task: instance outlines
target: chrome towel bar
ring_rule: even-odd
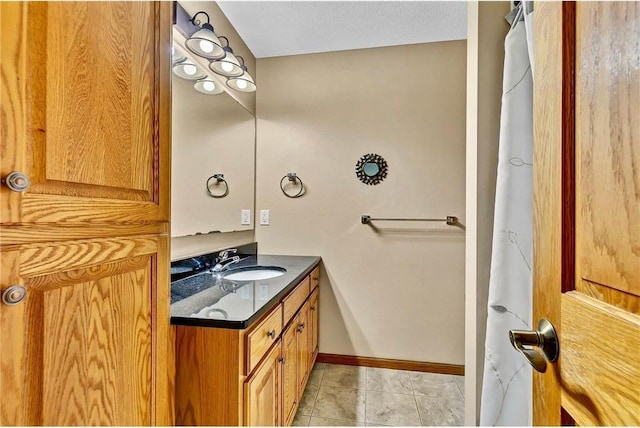
[[[400,218],[373,218],[368,215],[361,215],[361,224],[369,224],[373,221],[415,221],[438,222],[446,222],[447,225],[456,225],[458,222],[458,218],[455,216],[448,216],[443,219],[422,219]]]

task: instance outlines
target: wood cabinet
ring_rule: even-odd
[[[296,318],[289,325],[282,335],[282,343],[283,371],[282,375],[283,379],[283,392],[282,397],[283,401],[282,410],[283,408],[282,420],[285,426],[291,425],[298,405],[298,384],[297,380],[298,372],[296,361],[298,357],[297,346],[298,335]]]
[[[309,317],[309,327],[308,332],[310,340],[310,360],[313,361],[316,359],[319,351],[319,288],[315,288],[312,293],[310,298]]]
[[[272,309],[246,330],[187,326],[177,326],[176,359],[176,424],[181,425],[222,425],[227,426],[256,425],[287,426],[291,425],[317,355],[317,304],[318,288],[310,290],[311,278],[307,275]],[[310,310],[315,305],[315,311]]]
[[[32,184],[25,192],[12,191],[4,181],[0,187],[0,287],[4,291],[14,284],[24,288],[25,296],[17,305],[0,304],[0,395],[0,425],[173,425],[173,338],[170,325],[169,248],[168,232],[170,169],[170,70],[171,4],[158,2],[4,2],[0,4],[2,58],[0,175],[4,180],[11,171],[23,172]]]
[[[280,421],[281,407],[281,384],[282,380],[281,367],[282,365],[281,348],[278,341],[260,365],[245,383],[245,425],[250,426],[277,426],[281,425]]]

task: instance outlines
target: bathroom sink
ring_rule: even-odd
[[[277,266],[247,266],[249,267],[238,268],[230,270],[221,274],[221,277],[228,280],[237,281],[254,281],[270,279],[284,275],[287,269]]]

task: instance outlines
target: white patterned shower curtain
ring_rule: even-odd
[[[481,426],[518,426],[531,425],[532,386],[531,367],[520,354],[513,349],[508,338],[508,331],[512,329],[531,330],[532,290],[532,155],[533,133],[533,83],[525,24],[521,18],[524,12],[516,10],[509,16],[518,18],[505,38],[505,55],[497,179],[490,284],[489,288],[488,311],[480,421]]]

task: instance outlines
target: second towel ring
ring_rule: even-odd
[[[305,192],[305,188],[302,180],[298,177],[297,177],[296,173],[288,173],[284,176],[283,176],[280,182],[280,188],[284,195],[290,198],[298,198],[302,196]],[[299,180],[300,189],[297,193],[293,195],[286,192],[284,188],[284,182],[286,178],[290,182],[294,183]]]
[[[228,195],[229,193],[229,186],[227,182],[224,178],[224,174],[214,174],[214,175],[208,178],[206,184],[206,189],[209,196],[215,198],[222,198]],[[217,195],[213,194],[210,189],[210,182],[213,178],[214,179],[216,180],[215,184],[217,184],[224,183],[225,189],[223,194]]]

